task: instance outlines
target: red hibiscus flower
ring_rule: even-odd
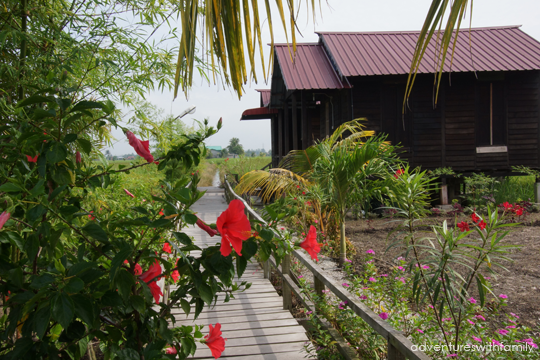
[[[394,176],[396,179],[400,177],[399,176],[403,174],[404,172],[404,170],[403,169],[399,169],[394,175]]]
[[[478,225],[481,230],[484,230],[487,224],[483,221],[485,220],[483,220],[479,223],[478,224]]]
[[[206,345],[210,348],[212,355],[215,359],[219,358],[225,349],[225,340],[222,336],[221,328],[221,324],[216,322],[215,328],[209,323],[209,334],[204,337]]]
[[[169,243],[167,242],[165,242],[163,246],[163,251],[170,254],[172,253],[172,249]]]
[[[159,303],[159,298],[163,295],[159,286],[158,286],[156,281],[159,280],[159,275],[161,275],[162,271],[161,267],[157,258],[154,263],[150,267],[147,271],[140,275],[140,279],[146,283],[149,287],[152,294],[155,300],[156,304]]]
[[[30,155],[26,155],[27,159],[28,162],[31,163],[37,163],[37,160],[39,155],[34,156],[36,157],[31,157]]]
[[[1,215],[0,213],[0,229],[2,229],[5,223],[9,220],[10,216],[10,213],[4,212],[3,211]]]
[[[197,226],[208,233],[211,237],[215,236],[218,232],[217,231],[206,224],[200,219],[198,219],[196,223]]]
[[[81,155],[79,151],[77,151],[76,154],[76,163],[79,164],[81,163]]]
[[[172,354],[176,355],[177,353],[177,351],[175,347],[170,347],[166,349],[166,354]]]
[[[313,259],[318,261],[318,257],[317,255],[320,251],[320,246],[317,242],[316,231],[316,229],[312,224],[306,238],[300,245],[303,249],[307,251],[311,257]]]
[[[457,224],[458,227],[461,231],[462,232],[471,230],[469,228],[469,224],[467,222],[463,221]]]
[[[216,223],[218,230],[222,236],[221,246],[220,250],[223,256],[227,256],[232,252],[231,244],[240,257],[241,256],[242,242],[248,239],[251,233],[251,225],[244,212],[244,205],[242,201],[235,199],[230,202],[228,209],[223,212],[218,218]]]
[[[134,275],[136,275],[137,276],[142,274],[142,270],[141,266],[137,263],[136,265],[135,263],[134,271]],[[124,260],[124,264],[129,264],[128,260]]]
[[[136,198],[135,197],[131,192],[126,189],[123,189],[127,195],[131,196],[132,198]]]
[[[476,223],[481,219],[476,215],[478,214],[474,213],[471,216],[471,220],[475,223]]]
[[[180,278],[180,274],[179,274],[178,270],[174,270],[171,274],[171,276],[174,282],[176,283],[179,278]],[[176,267],[178,267],[178,260],[180,259],[177,259],[176,263]]]
[[[88,217],[90,220],[95,220],[95,216],[91,215],[95,212],[91,211],[90,210]]]
[[[149,148],[149,140],[143,141],[140,140],[136,138],[136,136],[130,131],[126,131],[126,137],[127,135],[129,141],[129,145],[131,145],[139,156],[143,157],[148,163],[150,163],[154,162],[154,158],[151,154]]]
[[[515,211],[516,215],[521,216],[523,215],[523,208],[517,208]]]

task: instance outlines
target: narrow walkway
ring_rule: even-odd
[[[252,282],[251,288],[237,295],[227,303],[223,302],[224,297],[219,295],[216,306],[212,308],[206,307],[194,323],[192,313],[186,318],[179,309],[176,325],[210,324],[221,323],[222,336],[227,339],[226,346],[221,358],[228,360],[296,360],[304,359],[306,354],[303,350],[304,343],[308,341],[304,328],[298,324],[289,311],[283,310],[282,298],[278,295],[268,279],[264,279],[263,272],[259,265],[254,262],[249,264],[240,281]],[[202,220],[208,223],[215,223],[218,217],[228,206],[224,198],[224,191],[216,187],[199,188],[208,191],[192,208]],[[195,244],[202,248],[216,244],[222,238],[211,238],[207,233],[195,226],[184,229],[184,232],[195,239]],[[193,359],[213,359],[210,350],[204,345],[198,348]]]

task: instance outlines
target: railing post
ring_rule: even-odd
[[[283,304],[283,309],[286,310],[291,310],[292,308],[292,291],[290,287],[286,281],[284,280],[284,276],[290,274],[290,255],[286,255],[283,257],[282,264],[282,275],[283,273],[282,282]]]
[[[322,297],[323,293],[323,290],[325,290],[325,286],[323,282],[316,276],[314,276],[314,283],[315,291],[317,295]]]
[[[406,360],[405,356],[396,348],[389,342],[388,341],[387,360]]]
[[[263,262],[263,271],[264,277],[265,279],[269,279],[270,275],[270,264],[269,260],[267,260]]]

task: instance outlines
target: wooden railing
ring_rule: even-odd
[[[343,301],[376,332],[388,341],[387,354],[387,360],[400,360],[404,359],[415,360],[431,360],[428,356],[419,350],[413,351],[413,344],[402,332],[395,329],[387,322],[383,320],[367,306],[351,297],[350,293],[346,290],[335,280],[327,276],[322,268],[312,261],[309,256],[300,251],[293,250],[292,254],[284,256],[280,266],[277,266],[275,259],[271,258],[263,264],[264,277],[269,279],[271,267],[275,268],[282,281],[283,309],[292,310],[292,292],[309,311],[315,311],[315,305],[310,299],[306,299],[298,285],[298,281],[295,276],[290,270],[290,256],[294,256],[313,274],[315,291],[320,297],[326,288]],[[324,319],[318,318],[323,327],[335,340],[338,350],[345,359],[359,359],[357,353],[349,346],[347,342],[331,324]],[[249,205],[244,199],[235,193],[226,177],[225,180],[225,196],[228,202],[234,199],[238,199],[244,203],[247,216],[251,219],[255,219],[265,224],[266,223]]]

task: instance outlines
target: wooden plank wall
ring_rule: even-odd
[[[513,73],[507,76],[506,85],[508,130],[508,146],[510,166],[519,165],[523,165],[533,167],[539,167],[539,145],[540,99],[540,71],[532,72],[528,71]]]
[[[381,98],[381,86],[380,82],[361,82],[357,81],[353,83],[353,98],[354,118],[359,118],[363,117],[367,118],[366,129],[376,131],[376,133],[381,132],[381,113],[382,109]]]

